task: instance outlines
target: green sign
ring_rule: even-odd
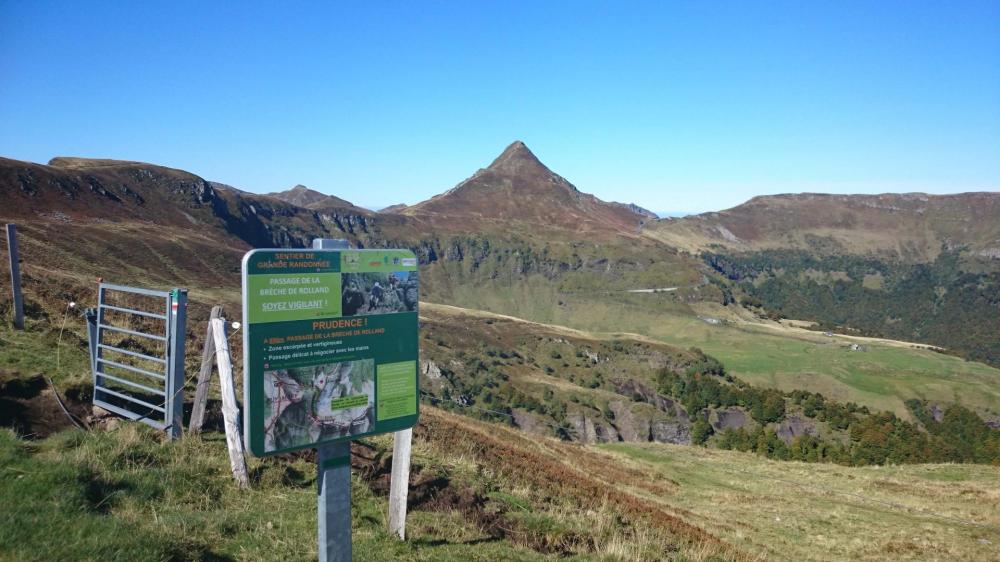
[[[409,250],[316,250],[266,249],[249,251],[243,258],[244,432],[247,448],[259,457],[409,428],[416,424],[418,413],[418,312],[419,278],[416,257]]]

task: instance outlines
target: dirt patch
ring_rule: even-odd
[[[73,426],[72,422],[62,410],[54,392],[42,373],[25,377],[16,372],[0,371],[0,426],[11,428],[23,436],[34,439],[44,438],[54,433]],[[71,413],[81,419],[89,415],[89,404],[81,403],[71,399],[62,400]]]

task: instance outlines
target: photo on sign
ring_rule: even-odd
[[[418,272],[414,271],[342,273],[342,316],[354,316],[415,311],[417,306],[419,281]]]
[[[268,370],[264,372],[265,418],[265,450],[270,451],[298,447],[322,441],[365,433],[374,426],[375,365],[373,358],[305,367]]]

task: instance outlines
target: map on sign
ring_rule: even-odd
[[[413,427],[418,416],[417,383],[417,315],[419,280],[416,257],[408,250],[267,250],[248,251],[243,260],[244,353],[245,433],[247,448],[257,456],[271,455],[333,442]]]

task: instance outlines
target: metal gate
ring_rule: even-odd
[[[172,438],[180,437],[182,428],[184,369],[184,352],[187,290],[175,289],[168,292],[101,283],[98,292],[98,308],[88,310],[91,365],[94,385],[93,404],[113,413],[168,431]]]

